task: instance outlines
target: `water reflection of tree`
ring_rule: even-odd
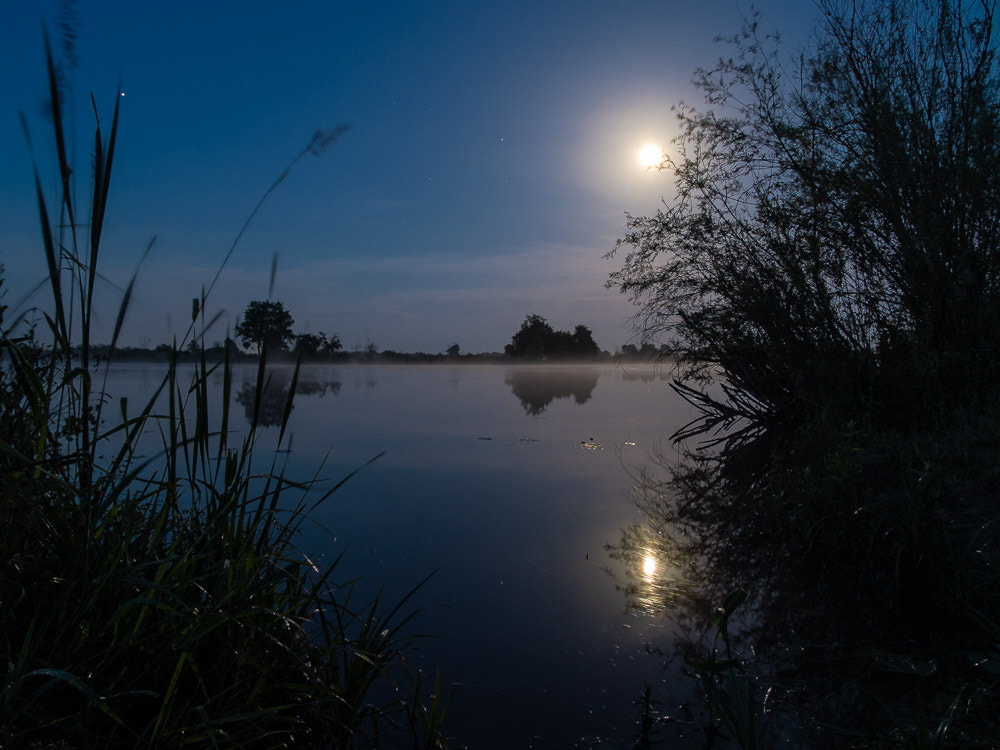
[[[552,401],[558,398],[573,398],[577,404],[584,404],[590,399],[598,381],[599,375],[597,369],[582,369],[575,368],[562,370],[538,369],[522,369],[509,371],[504,382],[510,386],[513,393],[520,401],[526,413],[533,416],[541,415]]]
[[[256,409],[257,416],[256,423],[261,427],[279,426],[287,409],[294,410],[295,398],[289,406],[291,383],[291,374],[280,370],[274,370],[266,374],[258,403],[258,387],[256,382],[244,381],[236,395],[237,403],[243,407],[245,417],[248,423],[253,423]],[[315,396],[322,397],[329,393],[336,395],[342,386],[338,381],[301,378],[301,374],[295,385],[295,396]]]
[[[794,478],[804,468],[793,463],[794,449],[765,434],[714,453],[687,454],[680,462],[657,454],[635,484],[642,520],[623,529],[619,543],[607,546],[611,556],[624,564],[627,581],[618,585],[630,607],[669,617],[677,623],[677,641],[650,650],[673,658],[706,659],[714,646],[714,611],[735,587],[751,592],[751,600],[735,615],[731,633],[755,691],[762,722],[762,746],[784,745],[809,748],[844,747],[867,736],[865,747],[887,747],[925,720],[932,732],[961,691],[961,711],[952,730],[970,747],[988,747],[997,706],[992,674],[981,666],[999,657],[985,631],[971,633],[965,612],[956,611],[957,594],[946,590],[948,582],[927,577],[917,597],[899,596],[905,573],[867,566],[873,537],[826,539],[814,528],[803,527]]]

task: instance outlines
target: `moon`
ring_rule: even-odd
[[[664,155],[663,149],[659,146],[655,144],[648,144],[639,150],[638,155],[639,161],[643,168],[648,169],[659,167],[663,161]]]

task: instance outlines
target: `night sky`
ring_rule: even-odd
[[[351,129],[321,157],[302,160],[257,216],[208,301],[208,314],[226,310],[206,342],[221,341],[249,300],[266,298],[273,254],[279,253],[274,298],[283,301],[296,320],[295,331],[338,333],[347,349],[373,342],[381,349],[439,352],[456,342],[466,351],[501,351],[528,312],[542,315],[558,330],[590,325],[600,346],[613,351],[632,337],[628,300],[603,285],[616,263],[603,258],[624,227],[624,213],[649,214],[672,189],[667,174],[642,169],[637,152],[651,142],[667,148],[677,129],[670,107],[681,100],[701,104],[691,74],[728,51],[712,39],[737,32],[752,6],[735,0],[651,1],[364,3],[310,2],[78,2],[77,66],[69,76],[75,98],[76,163],[81,179],[89,172],[93,123],[91,91],[107,126],[121,81],[121,123],[104,241],[102,309],[97,338],[106,342],[122,290],[154,235],[154,248],[140,268],[136,299],[121,343],[152,346],[185,332],[192,300],[210,282],[244,220],[273,181],[318,129],[347,123]],[[17,113],[25,112],[50,201],[56,198],[41,29],[47,24],[57,55],[60,51],[59,2],[7,2],[0,22],[0,101],[0,262],[6,266],[6,303],[13,308],[46,304],[46,295],[23,296],[45,276],[30,160]],[[805,41],[817,10],[808,0],[761,0],[762,28],[781,30],[790,54]]]

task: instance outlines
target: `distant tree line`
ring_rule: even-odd
[[[503,352],[463,353],[458,343],[452,343],[442,353],[404,352],[387,349],[380,351],[372,341],[354,351],[345,351],[338,334],[314,333],[296,333],[293,328],[295,321],[290,311],[279,300],[253,300],[247,306],[235,326],[233,336],[209,345],[201,338],[194,339],[180,352],[166,342],[153,347],[116,347],[116,359],[167,361],[179,356],[182,360],[203,355],[219,359],[227,352],[232,361],[255,361],[258,355],[265,352],[272,358],[300,357],[304,361],[346,362],[351,361],[421,362],[450,361],[500,362],[514,358],[525,361],[590,360],[613,357],[598,346],[589,327],[579,323],[572,331],[556,330],[539,314],[528,315]],[[637,362],[654,362],[666,356],[665,347],[646,342],[639,346],[624,343],[618,356],[623,360]],[[103,345],[91,345],[92,352],[99,358],[111,356],[111,348]]]
[[[290,352],[305,359],[327,359],[341,351],[342,346],[338,335],[328,337],[323,332],[295,334],[293,330],[294,320],[281,301],[250,301],[235,329],[236,334],[245,348],[270,353]],[[586,325],[578,324],[572,332],[556,330],[540,315],[530,313],[505,349],[505,355],[527,360],[590,359],[602,356],[603,352],[594,340],[592,332]],[[456,342],[446,349],[448,359],[458,359],[461,355],[461,348]],[[411,356],[392,351],[381,353],[391,360]],[[373,358],[378,353],[371,343],[366,354]]]

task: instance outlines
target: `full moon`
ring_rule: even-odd
[[[653,144],[649,144],[640,149],[639,154],[638,153],[640,164],[647,169],[659,167],[662,162],[664,156],[664,152],[660,146]]]

